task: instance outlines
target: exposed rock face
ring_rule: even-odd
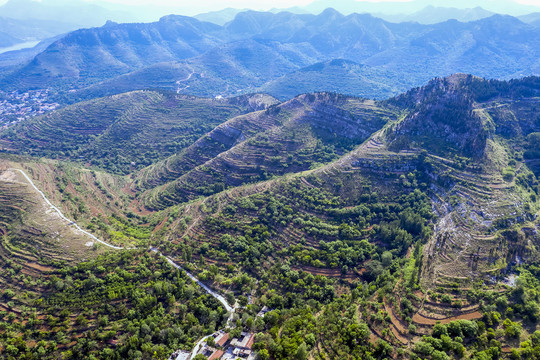
[[[434,80],[424,87],[413,90],[402,96],[398,100],[412,105],[412,110],[405,119],[396,125],[394,131],[389,137],[391,141],[391,148],[400,149],[412,146],[420,147],[437,154],[452,152],[469,157],[479,158],[483,156],[487,140],[489,136],[489,129],[485,125],[482,118],[475,111],[475,103],[470,93],[462,90],[463,83],[470,78],[466,75],[458,74],[447,78]]]

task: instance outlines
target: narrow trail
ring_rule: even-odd
[[[177,89],[176,93],[180,95],[181,91],[188,89],[190,86],[191,85],[187,85],[182,88],[179,86],[184,82],[186,82],[190,80],[192,76],[196,74],[194,70],[193,69],[189,69],[191,70],[191,73],[184,79],[176,81]]]
[[[22,169],[11,168],[7,170],[17,171],[21,173],[29,183],[42,197],[49,206],[58,213],[61,218],[68,222],[79,231],[86,235],[90,237],[94,240],[106,246],[117,250],[121,250],[125,249],[125,248],[113,245],[109,244],[105,241],[101,240],[94,235],[84,230],[75,222],[69,219],[62,213],[60,209],[59,209],[51,203],[42,191],[37,188],[37,187],[31,179]],[[126,248],[127,249],[133,249],[131,248]]]
[[[41,190],[39,190],[32,180],[22,169],[10,168],[7,170],[17,171],[21,173],[32,187],[38,192],[49,206],[58,213],[60,217],[71,224],[79,231],[100,243],[110,248],[117,250],[131,250],[136,248],[128,248],[116,246],[108,243],[98,238],[92,234],[84,230],[76,223],[65,216],[57,207],[53,205]],[[231,321],[236,310],[236,304],[234,307],[229,305],[225,298],[200,281],[199,279],[162,253],[156,248],[150,248],[150,250],[163,257],[173,266],[178,269],[185,271],[188,277],[194,281],[209,294],[218,300],[231,315],[228,320],[228,325]]]

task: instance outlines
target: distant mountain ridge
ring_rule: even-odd
[[[23,81],[22,86],[40,86],[43,82],[72,85],[79,80],[82,84],[94,82],[125,73],[160,62],[188,58],[198,55],[222,42],[214,33],[219,27],[209,23],[202,23],[195,19],[177,16],[164,17],[157,23],[143,24],[118,24],[110,22],[99,28],[83,29],[72,32],[52,44],[18,72],[13,75]]]
[[[0,47],[8,47],[16,44],[22,42],[22,40],[11,35],[5,32],[0,32]]]
[[[421,11],[429,6],[442,7],[448,6],[448,2],[443,0],[422,0],[400,1],[385,1],[381,2],[348,0],[341,0],[338,2],[331,0],[316,0],[301,8],[312,13],[319,13],[330,6],[345,14],[358,13],[370,13],[375,14],[379,13],[386,14],[410,14]],[[518,16],[538,11],[540,10],[538,6],[523,4],[510,0],[493,0],[489,1],[479,0],[453,0],[450,5],[454,8],[463,9],[481,7],[494,13],[506,14]]]
[[[2,17],[0,20],[0,31],[9,34],[14,37],[24,40],[37,40],[49,38],[61,34],[67,33],[78,28],[73,24],[61,22],[40,20],[34,19],[24,20]]]
[[[518,18],[522,21],[538,27],[539,25],[540,27],[540,12],[537,12],[522,16],[521,16]]]
[[[211,22],[212,23],[223,26],[224,25],[235,18],[238,13],[248,10],[246,9],[241,9],[227,8],[222,10],[217,11],[213,11],[196,15],[193,17],[201,21]]]
[[[447,7],[429,5],[422,9],[411,13],[391,13],[355,11],[358,13],[368,13],[373,16],[380,18],[386,21],[398,23],[403,22],[417,22],[423,24],[433,24],[446,21],[451,19],[455,19],[464,22],[474,21],[494,15],[494,12],[486,10],[479,6],[472,8],[463,8]],[[243,9],[226,8],[222,10],[199,14],[195,16],[198,20],[211,22],[220,25],[224,25],[233,20],[238,14],[249,10]],[[297,14],[307,14],[308,12],[299,8],[287,8],[289,9],[276,10],[271,12],[277,13],[286,11]],[[519,16],[524,19],[528,19],[529,15]]]
[[[1,83],[7,88],[37,88],[53,86],[62,89],[81,89],[86,98],[91,97],[93,88],[98,96],[109,94],[117,87],[120,92],[154,87],[175,90],[187,94],[210,96],[226,96],[265,89],[265,84],[281,78],[287,82],[294,78],[285,76],[310,65],[341,59],[366,66],[367,73],[360,72],[358,78],[380,74],[376,76],[379,88],[393,89],[377,97],[393,95],[427,81],[431,78],[461,72],[489,78],[511,78],[540,74],[540,35],[536,27],[522,22],[514,17],[497,15],[471,22],[463,23],[455,20],[429,25],[414,23],[391,23],[367,14],[353,14],[346,16],[333,9],[327,9],[318,15],[298,14],[283,12],[277,14],[251,11],[239,13],[234,20],[222,26],[183,16],[168,16],[155,23],[143,24],[118,24],[110,22],[104,27],[74,31],[52,44],[29,63],[2,78]],[[294,89],[298,93],[315,90],[329,90],[328,77],[320,73],[308,81],[320,83]],[[373,91],[366,91],[372,83],[357,87],[352,94],[376,97]],[[162,68],[163,76],[156,69],[156,65]],[[283,99],[283,95],[276,92],[272,94]],[[398,77],[408,80],[395,82]]]

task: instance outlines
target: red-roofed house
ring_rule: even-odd
[[[209,360],[214,360],[222,358],[220,357],[225,353],[222,350],[218,350],[212,354],[208,359]]]
[[[225,345],[229,338],[229,333],[222,333],[216,337],[215,342],[216,345],[222,347]]]

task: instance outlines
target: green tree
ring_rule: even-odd
[[[305,342],[302,342],[298,348],[296,352],[295,358],[298,360],[303,360],[307,359],[308,353],[307,346]]]
[[[257,359],[260,360],[268,360],[270,357],[269,353],[267,349],[262,349],[258,352]]]

